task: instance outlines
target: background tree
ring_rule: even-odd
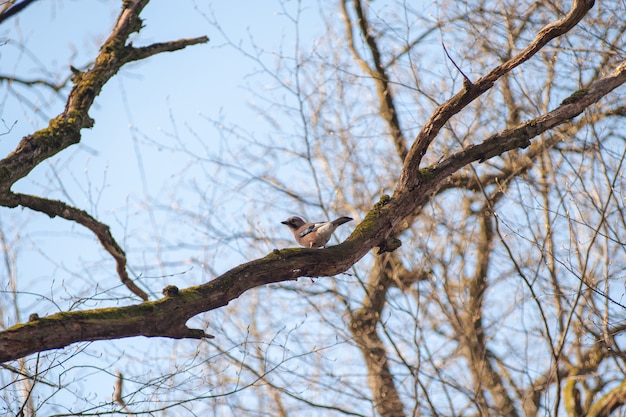
[[[252,30],[247,42],[237,41],[217,16],[197,9],[212,34],[248,60],[253,106],[261,117],[253,127],[215,113],[181,126],[172,107],[169,125],[159,134],[130,127],[143,198],[112,206],[126,215],[111,214],[106,202],[98,197],[106,187],[86,187],[87,207],[74,203],[67,173],[29,193],[16,191],[17,182],[58,152],[67,153],[97,118],[90,115],[101,89],[125,64],[208,40],[197,38],[137,47],[128,38],[142,27],[139,16],[147,1],[127,2],[93,61],[73,71],[71,92],[60,83],[45,82],[42,87],[66,94],[66,108],[45,127],[25,136],[0,163],[1,202],[14,223],[1,226],[7,276],[3,306],[13,305],[15,320],[4,323],[0,338],[4,407],[10,414],[79,415],[116,413],[278,415],[537,415],[604,416],[623,408],[626,386],[624,375],[624,182],[623,86],[625,80],[623,3],[461,2],[419,3],[346,1],[319,4],[315,10],[298,3],[280,3],[278,13],[291,27],[282,45],[265,50]],[[60,261],[44,286],[31,291],[19,269],[20,223],[33,221],[29,211],[10,211],[17,206],[67,219],[84,227],[58,237],[85,240],[84,228],[95,234],[109,258],[71,270]],[[275,249],[294,245],[278,221],[297,213],[309,219],[349,215],[357,220],[346,242],[323,250]],[[150,191],[150,174],[167,170],[158,191]],[[17,96],[10,86],[28,79],[10,75],[6,94]],[[50,178],[58,174],[58,165],[51,166]],[[349,228],[337,233],[343,242]]]

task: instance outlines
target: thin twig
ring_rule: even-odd
[[[472,87],[473,84],[469,77],[465,74],[452,58],[448,52],[444,42],[442,40],[442,46],[445,53],[447,57],[452,63],[462,76],[463,76],[464,80],[463,84],[465,89],[468,90]]]
[[[92,231],[96,236],[106,251],[115,259],[117,272],[122,283],[132,292],[144,301],[148,301],[148,295],[135,284],[128,274],[126,269],[127,261],[125,253],[112,236],[109,226],[97,220],[86,212],[63,202],[56,200],[48,199],[26,194],[12,194],[17,204],[46,214],[51,217],[59,216],[67,220],[73,221],[82,225]]]

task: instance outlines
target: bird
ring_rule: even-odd
[[[292,231],[297,242],[302,246],[308,248],[317,248],[324,247],[337,227],[345,223],[354,220],[350,217],[346,217],[344,216],[332,221],[322,222],[312,222],[308,223],[298,216],[293,216],[280,223],[287,225]]]

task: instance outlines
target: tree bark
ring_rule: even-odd
[[[481,143],[459,151],[431,167],[419,169],[422,158],[432,140],[447,121],[481,94],[490,89],[499,78],[527,60],[552,39],[570,30],[593,5],[592,1],[577,0],[566,17],[545,27],[531,44],[515,57],[496,68],[489,74],[457,94],[437,108],[424,126],[407,155],[393,197],[383,196],[343,244],[322,250],[298,249],[276,250],[265,257],[236,267],[207,284],[178,291],[172,289],[164,299],[125,307],[59,313],[14,326],[0,333],[0,360],[5,361],[19,358],[36,352],[63,347],[76,342],[137,336],[187,338],[207,337],[203,330],[186,328],[185,322],[195,315],[224,306],[247,290],[262,285],[305,277],[331,276],[346,271],[374,247],[393,249],[393,233],[402,230],[403,221],[414,214],[451,175],[472,162],[484,161],[514,149],[527,147],[531,139],[546,131],[569,121],[626,81],[626,63],[621,63],[614,71],[590,84],[587,88],[575,93],[551,112],[487,138]],[[104,44],[93,68],[85,73],[77,75],[64,112],[52,120],[49,127],[23,139],[18,148],[0,163],[0,203],[14,208],[16,196],[9,191],[14,182],[28,174],[37,164],[80,140],[80,130],[92,124],[88,111],[102,87],[124,64],[159,52],[175,50],[208,40],[204,37],[136,48],[126,44],[127,37],[142,26],[138,14],[148,1],[125,1],[125,7],[111,36]]]

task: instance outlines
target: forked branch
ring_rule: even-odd
[[[109,228],[82,210],[69,206],[62,202],[33,196],[12,193],[11,189],[14,183],[28,174],[43,161],[81,140],[81,129],[92,127],[94,123],[89,114],[92,105],[106,83],[126,64],[132,61],[141,60],[159,53],[179,50],[188,46],[207,42],[208,38],[204,36],[195,38],[158,43],[143,47],[135,48],[128,41],[131,34],[140,30],[142,25],[139,15],[149,0],[123,1],[124,6],[111,35],[101,47],[92,67],[84,73],[74,69],[73,81],[74,85],[68,97],[65,110],[51,121],[47,127],[23,138],[14,151],[0,162],[0,205],[7,207],[15,207],[19,205],[43,212],[53,217],[58,216],[74,221],[88,228],[96,235],[103,246],[115,258],[118,274],[123,284],[142,299],[147,301],[147,294],[136,286],[129,277],[126,268],[126,255],[111,234]]]
[[[502,132],[445,159],[438,165],[422,171],[418,170],[424,152],[443,124],[474,99],[489,89],[498,78],[531,57],[551,39],[571,29],[591,7],[593,2],[578,0],[567,16],[543,29],[534,41],[517,56],[472,84],[470,89],[457,95],[435,110],[409,152],[393,197],[384,196],[370,211],[348,239],[340,245],[321,250],[309,249],[290,249],[276,250],[265,257],[236,267],[208,283],[178,291],[170,288],[162,300],[113,309],[100,309],[58,314],[15,326],[0,333],[0,361],[15,359],[40,351],[63,347],[78,341],[113,339],[134,336],[192,338],[208,337],[201,329],[186,329],[185,322],[200,313],[223,307],[248,290],[263,285],[306,277],[332,276],[347,270],[375,247],[380,247],[404,220],[426,203],[448,177],[471,162],[489,159],[513,149],[527,146],[534,137],[573,118],[626,81],[626,63],[622,63],[610,74],[590,84],[586,90],[575,94],[554,110],[538,118]],[[68,127],[70,134],[87,119],[86,112],[78,112],[79,121],[72,121],[68,115],[84,107],[84,102],[68,101],[69,113],[64,113],[59,121]],[[21,172],[5,174],[6,170],[21,168],[0,163],[0,184],[10,184]],[[129,57],[127,47],[123,46],[124,58],[111,56],[120,62]],[[38,147],[41,143],[25,141],[25,147]],[[108,73],[112,70],[100,63]],[[90,71],[84,77],[94,76]],[[85,99],[90,104],[88,94]]]
[[[413,189],[420,180],[419,169],[422,159],[430,145],[441,129],[451,118],[472,102],[491,88],[497,80],[531,58],[549,42],[555,38],[564,34],[576,26],[593,6],[595,0],[574,0],[571,10],[565,17],[544,27],[537,35],[534,40],[515,56],[493,69],[490,73],[471,84],[470,89],[466,84],[463,90],[459,92],[436,109],[418,134],[409,151],[406,162],[397,187],[396,192]]]

